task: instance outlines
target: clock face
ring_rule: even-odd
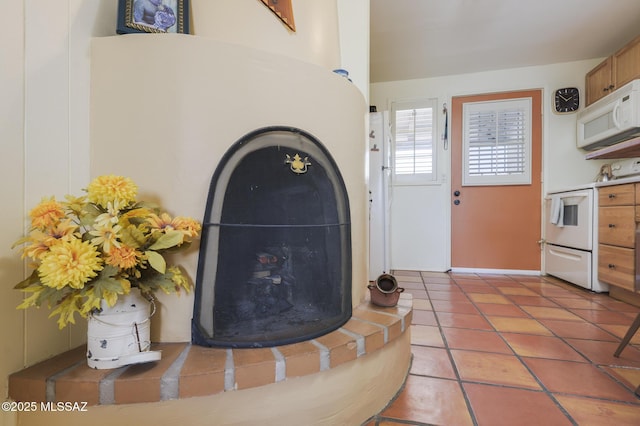
[[[579,90],[574,87],[569,88],[562,88],[555,91],[554,100],[554,106],[555,112],[560,113],[569,113],[577,111],[579,107]]]

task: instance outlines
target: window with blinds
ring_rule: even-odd
[[[463,109],[464,128],[463,134],[464,168],[463,185],[518,185],[531,183],[531,98],[472,103],[464,104]]]
[[[429,100],[410,102],[392,102],[393,153],[393,170],[394,182],[400,184],[412,183],[416,184],[425,183],[434,179],[435,174],[436,152],[434,144],[436,130],[435,113],[434,115],[436,100]]]

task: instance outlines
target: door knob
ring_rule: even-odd
[[[454,200],[454,205],[459,205],[460,204],[460,200]]]
[[[458,190],[454,191],[454,196],[458,197],[459,195],[460,197],[460,192],[461,191]]]

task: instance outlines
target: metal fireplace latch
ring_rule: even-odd
[[[303,160],[297,153],[292,157],[286,153],[286,157],[285,164],[290,164],[291,171],[297,174],[303,174],[307,172],[307,167],[311,165],[311,162],[307,161],[309,157],[305,157]]]

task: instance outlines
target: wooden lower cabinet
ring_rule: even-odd
[[[635,250],[630,248],[620,247],[600,244],[598,256],[598,278],[603,281],[615,286],[623,288],[631,291],[635,291]]]
[[[630,184],[623,184],[603,187],[598,190],[598,205],[600,208],[612,206],[635,206],[636,195],[640,190],[634,183]]]
[[[640,183],[629,183],[602,187],[598,189],[598,279],[616,288],[621,292],[629,292],[629,294],[635,294],[637,290],[636,270],[640,268],[637,257],[636,251],[640,249],[637,240],[636,228],[639,224],[640,212]]]
[[[635,206],[623,206],[601,207],[599,213],[598,225],[599,237],[599,243],[603,244],[633,248],[635,247]]]

